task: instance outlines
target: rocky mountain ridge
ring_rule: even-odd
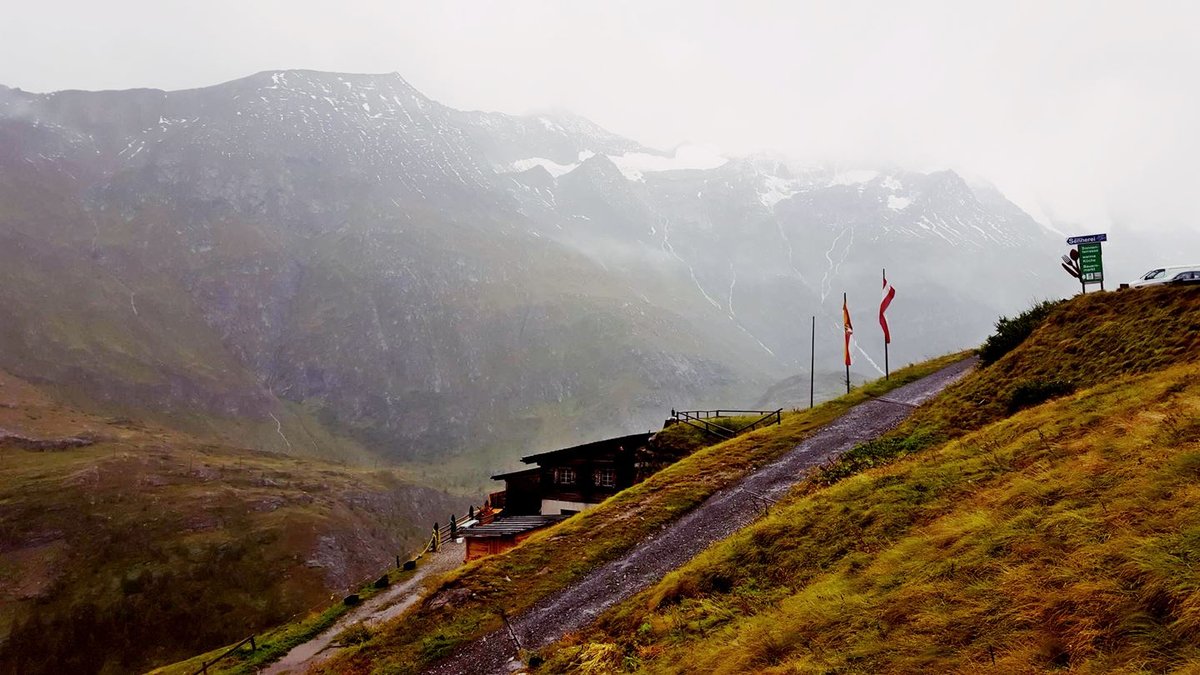
[[[42,95],[0,88],[0,235],[8,252],[0,308],[14,320],[0,334],[0,368],[60,386],[81,403],[150,408],[224,430],[209,418],[251,420],[260,443],[287,452],[325,453],[305,432],[318,425],[389,458],[428,461],[466,451],[481,474],[502,467],[520,454],[601,434],[653,426],[668,408],[752,402],[775,381],[800,372],[807,360],[807,317],[819,315],[818,353],[826,361],[838,352],[837,294],[848,291],[861,326],[869,326],[884,265],[902,292],[893,308],[893,363],[976,343],[995,316],[1045,292],[1046,280],[1025,268],[1051,234],[1011,204],[981,196],[956,175],[804,166],[760,157],[728,159],[693,147],[659,152],[568,114],[512,115],[454,110],[429,99],[398,76],[277,71],[189,91],[60,92]],[[880,356],[862,330],[858,352],[866,364]]]

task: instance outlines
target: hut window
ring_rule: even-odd
[[[554,469],[554,482],[561,485],[573,485],[576,481],[576,473],[574,468],[568,467],[558,467]]]
[[[607,467],[605,468],[598,468],[594,470],[594,482],[597,486],[606,487],[614,487],[616,482],[615,468]]]

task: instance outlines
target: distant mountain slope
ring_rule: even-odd
[[[775,382],[807,368],[806,316],[820,315],[818,357],[836,363],[838,331],[833,309],[841,291],[849,291],[855,316],[871,316],[881,267],[888,267],[901,293],[893,307],[895,364],[979,341],[992,318],[1050,287],[1030,262],[1050,254],[1049,233],[995,194],[981,198],[956,175],[805,166],[766,158],[725,159],[691,147],[660,153],[561,111],[527,116],[455,111],[427,98],[399,77],[278,70],[196,90],[30,93],[0,87],[0,235],[6,243],[0,309],[10,320],[0,332],[0,365],[22,376],[61,385],[77,404],[155,412],[222,429],[232,422],[302,438],[301,419],[346,434],[383,456],[428,462],[457,452],[476,477],[506,466],[519,454],[598,435],[654,426],[669,408],[750,403]],[[855,356],[867,369],[880,351],[866,330]]]
[[[387,471],[370,471],[226,446],[130,418],[101,418],[64,406],[45,391],[0,371],[0,626],[0,672],[29,674],[136,672],[235,641],[310,608],[391,566],[395,556],[418,551],[432,523],[463,511],[471,500],[417,485],[406,476]]]

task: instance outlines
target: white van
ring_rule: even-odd
[[[1181,265],[1161,267],[1153,269],[1130,283],[1130,287],[1141,287],[1169,283],[1182,273],[1189,272],[1200,272],[1200,264],[1195,265]]]

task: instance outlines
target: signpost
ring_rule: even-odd
[[[1100,289],[1104,290],[1104,280],[1102,254],[1102,242],[1107,241],[1107,237],[1105,233],[1068,237],[1067,244],[1077,247],[1067,256],[1063,256],[1063,268],[1070,274],[1079,279],[1082,289],[1086,294],[1086,285],[1091,284],[1100,284]]]
[[[1078,245],[1079,256],[1080,278],[1083,283],[1100,283],[1103,291],[1103,271],[1101,243],[1096,242],[1092,243],[1082,243]]]
[[[1100,234],[1096,234],[1070,237],[1066,240],[1069,245],[1075,245],[1087,243],[1097,243],[1107,241],[1107,236],[1104,232]]]

